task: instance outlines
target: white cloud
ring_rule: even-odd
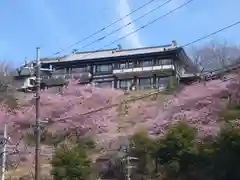
[[[128,45],[132,47],[130,48],[136,48],[141,47],[143,46],[140,40],[139,34],[137,33],[133,33],[126,38],[127,42]],[[128,0],[119,0],[119,5],[117,7],[119,10],[119,14],[120,18],[124,17],[125,15],[130,13],[131,11],[130,4],[129,6]],[[134,23],[127,26],[121,30],[121,33],[123,36],[128,34],[136,30],[136,27]],[[127,16],[127,17],[123,19],[120,23],[121,26],[123,26],[129,23],[130,22],[132,22],[132,18],[131,16]]]

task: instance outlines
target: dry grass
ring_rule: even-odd
[[[6,172],[6,179],[13,179],[17,178],[17,179],[24,176],[30,175],[30,177],[34,176],[34,170],[35,166],[34,163],[23,163],[19,165],[17,169],[11,169]],[[41,163],[40,165],[41,171],[41,175],[48,176],[50,175],[50,172],[52,167],[49,160],[46,160],[42,159],[40,163]]]
[[[19,179],[20,177],[27,176],[33,176],[34,178],[34,164],[30,165],[28,164],[24,164],[26,165],[22,165],[17,168],[18,169],[13,169],[6,172],[6,179],[16,179],[14,178]],[[41,163],[41,175],[46,176],[50,176],[50,172],[52,167],[50,166],[52,165],[46,162],[45,161],[42,165]]]
[[[114,98],[114,102],[112,103],[117,103],[130,100],[136,98],[142,97],[142,96],[157,92],[157,90],[155,89],[144,89],[146,90],[141,90],[131,91],[125,92],[123,95],[119,96],[115,99]],[[153,97],[157,95],[152,95],[154,96],[148,96],[145,98],[143,98],[144,101],[149,100],[157,100],[157,99]],[[157,96],[160,97],[160,96],[158,95],[163,94],[159,92]]]

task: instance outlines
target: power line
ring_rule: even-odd
[[[17,162],[12,170],[11,177],[10,175],[9,179],[13,179],[11,178],[15,175],[14,174],[17,170],[20,165],[21,161],[21,159],[20,154],[22,153],[26,153],[29,146],[28,144],[25,144],[24,148],[23,146],[23,151],[19,151],[18,149],[20,146],[21,141],[24,139],[24,136],[23,133],[18,141],[17,143],[16,141],[15,149],[16,150],[10,153],[7,153],[7,151],[6,151],[7,155],[14,155],[18,154],[19,155],[18,162],[18,164]]]
[[[103,107],[97,109],[81,114],[76,114],[79,115],[87,115],[98,112],[103,110],[112,108],[117,106],[121,104],[127,103],[128,102],[142,99],[150,96],[155,95],[159,93],[159,91],[157,91],[152,93],[146,94],[145,95],[135,98],[137,97],[130,99],[129,99],[119,103],[113,104]],[[208,38],[221,32],[228,29],[233,27],[239,24],[240,24],[240,21],[238,21],[225,27],[211,33],[195,40],[185,44],[186,45],[184,45],[180,47],[185,47],[191,45],[200,41],[204,39]],[[60,118],[57,120],[63,120],[73,117],[71,116],[67,116],[69,117]],[[220,70],[218,69],[216,70],[211,71],[211,72],[215,72]]]
[[[195,40],[185,44],[186,45],[179,46],[183,48],[196,43],[210,37],[219,33],[223,31],[233,27],[240,24],[240,21],[238,21],[234,23],[220,29],[209,34]],[[104,46],[103,49],[106,47],[114,43],[127,37],[128,36],[133,34],[149,25],[153,23],[148,23],[147,25],[143,26],[141,27],[143,28],[140,28],[120,38]],[[189,3],[194,0],[190,0],[177,8],[171,11],[171,12],[176,10],[177,9],[181,9],[179,8],[184,6],[184,4],[186,5],[186,3]],[[86,54],[86,55],[81,58],[84,58],[90,55],[91,54]],[[155,22],[161,18],[158,18],[153,21],[150,22]],[[98,49],[101,50],[102,50],[102,49]],[[167,14],[169,14],[168,12]]]
[[[234,23],[224,27],[220,29],[218,29],[218,30],[206,35],[199,38],[190,42],[186,43],[187,44],[180,46],[183,48],[191,45],[203,40],[208,38],[221,32],[228,29],[240,24],[240,21],[238,21]],[[200,73],[203,73],[201,72],[205,69],[203,68]],[[213,70],[212,72],[214,72]],[[195,75],[196,77],[196,74]]]
[[[96,113],[103,110],[112,108],[117,106],[121,104],[127,103],[127,102],[139,100],[150,96],[155,95],[159,93],[159,91],[157,91],[155,92],[146,94],[140,97],[129,99],[124,101],[117,104],[108,105],[108,106],[97,109],[81,114],[75,114],[78,115],[88,115],[94,113]],[[220,29],[216,31],[202,37],[197,39],[182,46],[183,47],[185,47],[193,44],[207,38],[219,33],[225,30],[235,26],[239,24],[240,24],[240,21],[238,21],[230,25]],[[58,119],[61,120],[67,119],[72,117],[66,117],[64,118]],[[232,78],[228,79],[227,80],[227,81],[230,80],[234,79]]]
[[[179,46],[183,48],[196,43],[203,40],[208,38],[221,32],[231,28],[240,24],[240,20],[236,22],[224,27],[213,32],[209,34],[203,36],[197,39],[187,43],[181,46]],[[125,36],[124,37],[124,38],[132,34],[134,33],[130,33]],[[91,54],[88,54],[82,57],[83,58],[84,58],[90,55]],[[181,7],[185,4],[182,5],[175,9],[179,9],[179,7]],[[123,37],[120,38],[116,40],[116,41],[120,39],[123,39]],[[194,0],[190,0],[192,1]],[[105,45],[104,47],[106,47]]]
[[[103,48],[97,50],[102,50],[107,47],[123,39],[124,39],[129,36],[136,33],[141,30],[158,21],[159,20],[160,20],[169,15],[182,8],[187,5],[193,1],[195,0],[190,0],[186,2],[176,8],[172,10],[171,10],[163,15],[153,20],[148,22],[148,23],[133,31],[115,40],[104,46],[103,47]],[[91,53],[85,55],[81,58],[84,58],[90,55]]]
[[[197,42],[201,41],[209,37],[217,34],[223,31],[233,27],[239,24],[240,24],[240,21],[238,21],[234,23],[224,27],[216,31],[202,37],[190,42],[185,44],[186,45],[184,45],[180,47],[185,47],[196,43]]]
[[[64,121],[75,116],[76,115],[80,116],[84,116],[92,114],[105,110],[113,108],[118,106],[124,104],[136,101],[141,100],[145,98],[153,96],[158,94],[162,92],[163,91],[156,90],[158,91],[150,92],[152,93],[147,93],[141,96],[135,97],[125,100],[121,101],[120,103],[116,103],[112,104],[99,108],[83,113],[81,113],[77,114],[77,113],[73,116],[65,116],[67,117],[53,119],[53,121],[57,121],[59,122]],[[235,77],[233,78],[229,78],[223,81],[227,81],[235,79]],[[68,122],[68,124],[71,124],[75,126],[75,123],[73,122]],[[215,70],[213,71],[211,72],[213,72],[217,71]]]
[[[60,51],[53,53],[53,55],[55,55],[59,54],[64,51],[68,49],[73,47],[74,46],[87,40],[103,31],[115,24],[119,22],[125,18],[129,16],[143,8],[155,1],[157,0],[151,0],[146,3],[142,5],[136,9],[127,14],[121,18],[117,20],[102,28],[90,35],[84,38],[69,46],[65,48],[60,50]]]
[[[160,20],[169,15],[182,8],[187,5],[193,1],[195,0],[190,0],[186,2],[174,9],[169,11],[170,12],[166,13],[163,15],[151,21],[150,21],[146,24],[137,29],[130,33],[128,33],[128,34],[113,41],[103,47],[104,48],[109,46],[121,40],[126,38],[127,37],[135,33],[136,33],[141,30],[154,23],[159,20]]]
[[[176,8],[153,20],[148,22],[148,23],[133,31],[111,42],[103,47],[103,48],[97,50],[101,50],[123,39],[124,39],[129,36],[143,29],[159,20],[160,20],[169,15],[182,8],[190,3],[195,0],[189,0]],[[157,9],[165,5],[171,1],[173,0],[169,0],[154,9],[134,20],[135,21],[136,21],[153,12]],[[107,35],[100,38],[87,45],[82,47],[83,48],[95,43],[104,39],[110,34],[110,35],[116,32],[113,31]],[[152,0],[147,3],[143,5],[134,11],[133,11],[122,18],[121,19],[121,20],[135,12],[147,5],[154,1]],[[70,46],[57,52],[52,55],[54,55],[61,54],[59,53],[69,48]],[[90,55],[91,53],[85,55],[81,58],[84,58]],[[120,27],[122,28],[115,30],[117,32],[123,28],[125,27]],[[71,45],[71,47],[81,42],[79,41],[73,45]],[[126,27],[127,26],[130,24],[128,24],[124,26]],[[115,22],[119,22],[120,20],[119,21],[115,21]],[[132,21],[131,24],[133,23]]]
[[[145,98],[150,97],[154,95],[156,95],[161,92],[159,90],[151,93],[147,93],[141,96],[135,97],[125,100],[121,101],[120,103],[116,103],[112,104],[96,109],[83,113],[79,114],[75,114],[77,115],[82,116],[88,115],[90,114],[99,112],[106,109],[111,109],[111,108],[119,106],[119,105],[134,101],[140,100]],[[54,121],[62,121],[70,118],[73,116],[66,116],[66,117],[54,119]]]
[[[101,111],[107,109],[115,107],[119,105],[120,104],[126,103],[130,101],[134,101],[137,100],[150,96],[155,95],[159,93],[159,91],[156,91],[156,92],[143,95],[143,96],[127,100],[117,104],[114,104],[104,107],[91,111],[81,114],[75,114],[78,115],[87,115]],[[214,32],[197,39],[182,46],[183,47],[185,47],[193,44],[207,38],[219,33],[225,30],[235,26],[239,24],[240,24],[240,21],[238,21],[230,25],[220,29]],[[72,118],[70,117],[65,117],[65,119]],[[63,118],[59,119],[62,120],[62,119]],[[230,80],[232,79],[227,79]]]
[[[165,2],[156,7],[144,14],[134,20],[119,28],[112,31],[106,35],[99,38],[81,47],[81,48],[85,48],[96,43],[101,41],[105,39],[109,36],[118,32],[128,26],[139,20],[152,13],[164,6],[171,2],[172,1],[174,0],[169,0]]]
[[[190,42],[184,45],[180,47],[185,47],[196,43],[219,33],[223,31],[233,27],[239,24],[240,24],[240,21],[238,21],[234,23],[220,29],[202,37]],[[189,3],[193,1],[194,0],[190,0],[183,4],[173,10],[172,10],[166,14],[152,21],[146,25],[141,27],[145,27],[155,22],[161,18],[181,8]],[[108,106],[93,110],[83,114],[78,114],[81,115],[86,115],[97,112],[102,111],[102,110],[111,108],[116,106],[120,104],[117,104],[111,104],[113,105],[108,105]],[[157,90],[157,92],[149,94],[133,99],[128,100],[124,102],[119,103],[121,104],[124,103],[128,102],[129,101],[136,100],[144,98],[148,96],[151,96],[159,92]],[[131,33],[130,33],[123,37],[118,39],[119,40],[124,38],[132,34],[137,32],[139,30],[143,28],[140,28],[135,31]],[[62,120],[70,118],[71,117],[63,117],[65,118],[61,118],[58,120]]]

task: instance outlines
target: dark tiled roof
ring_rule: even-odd
[[[42,63],[61,62],[66,62],[78,60],[89,60],[105,58],[110,58],[126,56],[137,55],[155,53],[162,52],[166,52],[171,51],[179,49],[178,48],[170,44],[168,45],[158,46],[141,48],[131,49],[120,49],[122,50],[115,49],[111,49],[95,51],[82,52],[78,52],[68,55],[60,57],[54,58],[49,58],[41,59]]]
[[[22,76],[29,76],[33,75],[34,72],[31,70],[27,68],[23,68],[21,69],[17,69],[13,72],[13,76],[15,77]],[[40,75],[42,76],[47,75],[47,72],[43,71],[40,71]]]

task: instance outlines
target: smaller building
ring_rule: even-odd
[[[31,91],[30,92],[36,88],[36,78],[35,71],[33,68],[33,66],[29,67],[23,67],[16,70],[13,75],[14,77],[13,85],[17,90],[27,92]],[[41,80],[40,87],[42,89],[44,89],[48,87],[61,86],[65,85],[66,84],[66,80],[62,78],[52,78],[52,69],[47,69],[41,68],[40,71]]]

